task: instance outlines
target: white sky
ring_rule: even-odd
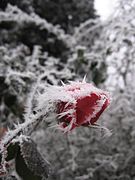
[[[104,21],[105,20],[106,20],[113,11],[114,7],[115,7],[116,3],[118,0],[95,0],[95,8],[98,12],[98,13]]]

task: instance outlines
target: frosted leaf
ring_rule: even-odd
[[[50,163],[42,157],[40,153],[38,152],[36,144],[29,138],[26,140],[25,139],[20,143],[21,153],[28,168],[36,175],[40,176],[45,177],[47,178],[51,172],[50,165]]]

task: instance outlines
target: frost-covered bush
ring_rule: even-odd
[[[41,78],[41,81],[56,85],[58,81],[58,79],[65,80],[66,78],[70,79],[74,76],[69,69],[68,69],[61,63],[59,63],[59,59],[57,59],[53,57],[49,57],[47,52],[42,52],[40,46],[35,46],[31,55],[29,48],[23,45],[19,46],[15,48],[11,48],[2,46],[0,48],[0,54],[1,58],[0,65],[0,70],[1,92],[1,100],[0,98],[1,106],[1,122],[5,123],[12,126],[13,120],[14,122],[19,121],[23,121],[23,117],[22,115],[27,97],[30,92],[31,88],[34,87],[35,83]],[[18,119],[16,121],[16,118],[20,118]]]
[[[54,26],[40,11],[37,16],[33,9],[32,1],[23,1],[19,7],[9,6],[0,12],[1,35],[0,41],[3,46],[0,47],[0,114],[1,118],[0,137],[7,131],[7,125],[13,130],[9,136],[14,132],[19,133],[13,138],[14,142],[9,147],[2,158],[3,160],[8,153],[7,162],[11,159],[16,159],[16,163],[12,161],[10,166],[5,162],[6,169],[11,169],[11,175],[1,179],[13,179],[18,178],[12,169],[14,169],[26,180],[34,179],[33,174],[29,171],[35,171],[36,180],[43,177],[47,177],[49,173],[53,174],[47,179],[66,180],[76,179],[74,180],[95,180],[106,179],[113,180],[134,179],[134,148],[135,134],[134,111],[135,104],[134,99],[135,95],[134,78],[134,1],[122,1],[117,10],[108,21],[101,22],[99,19],[93,20],[89,19],[85,22],[81,21],[82,22],[78,27],[70,29],[73,35],[66,34],[61,27],[56,25],[59,20],[53,16],[52,22],[56,21]],[[105,88],[112,92],[113,100],[109,109],[100,117],[101,125],[93,128],[89,127],[84,127],[76,128],[68,134],[64,134],[52,127],[64,123],[64,128],[69,126],[73,116],[70,117],[70,111],[57,121],[55,114],[50,112],[43,122],[41,117],[38,123],[26,124],[26,129],[23,123],[32,113],[31,121],[33,117],[35,117],[42,112],[37,106],[38,103],[45,102],[44,96],[47,89],[52,85],[56,85],[60,84],[60,80],[66,81],[76,79],[82,79],[86,74],[88,81],[92,80],[96,84]],[[112,134],[109,138],[102,136],[104,133],[102,126],[106,126],[112,130]],[[64,103],[62,101],[61,108],[57,111],[63,113]],[[19,131],[18,122],[22,124],[23,132]],[[65,24],[61,21],[62,27],[67,27],[70,23]],[[23,167],[27,173],[27,178],[22,171]],[[68,18],[72,21],[71,16],[63,16]],[[37,154],[36,158],[29,154]],[[5,169],[1,169],[1,173],[5,173]],[[79,7],[82,1],[77,1]],[[35,98],[42,94],[41,98]],[[23,115],[26,108],[26,116]],[[85,124],[81,120],[81,126]],[[18,130],[15,130],[14,122]],[[95,131],[98,127],[101,131]],[[82,5],[86,5],[83,0]],[[78,103],[78,108],[82,103]],[[71,106],[67,106],[68,111]],[[9,142],[13,142],[11,137]],[[35,4],[40,3],[37,0]],[[40,167],[38,170],[36,166]],[[63,120],[68,119],[66,122]],[[51,168],[49,162],[51,162]]]
[[[34,12],[44,19],[45,19],[51,23],[56,25],[59,24],[65,31],[66,32],[71,33],[74,31],[74,27],[87,20],[88,19],[93,19],[96,17],[96,13],[94,7],[94,0],[83,0],[85,1],[77,0],[72,0],[68,1],[64,0],[54,0],[56,1],[50,0],[51,1],[46,0],[40,1],[42,0],[32,0],[26,1],[28,0],[22,0],[21,2],[17,0],[7,0],[3,1],[0,1],[0,8],[4,9],[6,8],[8,3],[15,5],[25,12],[29,13]],[[79,17],[78,15],[79,13]]]
[[[55,26],[47,21],[46,19],[43,19],[39,16],[33,12],[29,14],[23,11],[16,6],[14,6],[8,5],[5,11],[0,11],[0,23],[2,28],[0,30],[1,34],[0,41],[3,44],[9,44],[11,48],[22,43],[29,47],[32,52],[34,45],[38,45],[42,46],[43,50],[48,52],[49,54],[54,56],[57,57],[65,56],[66,51],[68,51],[67,39],[71,37],[67,35],[66,35],[62,29],[57,25]]]
[[[134,61],[135,46],[134,31],[134,4],[135,2],[132,0],[130,1],[120,1],[115,13],[111,16],[109,20],[103,23],[102,28],[102,32],[98,40],[95,41],[95,51],[93,52],[98,52],[102,60],[105,60],[107,67],[107,77],[105,85],[112,93],[114,98],[112,104],[110,108],[110,112],[107,113],[105,118],[109,123],[109,128],[113,128],[113,134],[104,146],[108,147],[108,154],[115,160],[110,160],[110,162],[114,167],[114,174],[111,174],[111,177],[115,179],[134,179],[134,147],[134,127],[135,129],[134,106],[135,105],[134,98],[135,88],[133,83],[135,78],[134,74],[135,70]],[[102,176],[101,171],[105,171],[104,166],[103,169],[98,171],[100,177],[96,177],[100,179]]]
[[[94,1],[92,0],[83,0],[85,1],[77,0],[72,0],[68,1],[64,0],[49,1],[45,0],[44,1],[36,0],[38,1],[33,0],[33,7],[36,13],[40,15],[41,17],[46,19],[50,22],[54,24],[60,24],[61,27],[68,33],[73,33],[74,29],[74,27],[87,20],[88,19],[94,19],[96,16],[94,6]],[[50,12],[51,10],[51,14]]]

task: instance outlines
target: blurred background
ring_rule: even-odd
[[[112,102],[110,106],[100,118],[100,123],[112,131],[112,137],[103,136],[101,131],[83,127],[76,129],[68,135],[52,129],[46,129],[46,125],[43,122],[38,129],[32,134],[32,138],[36,143],[39,150],[42,154],[52,165],[53,173],[48,180],[135,180],[135,0],[129,0],[106,1],[100,0],[20,0],[0,0],[0,136],[8,127],[13,128],[13,123],[25,121],[23,115],[27,99],[39,76],[43,74],[42,80],[47,84],[54,85],[60,84],[60,80],[66,83],[70,80],[82,80],[85,75],[87,76],[87,82],[92,82],[97,86],[110,92],[112,97]]]

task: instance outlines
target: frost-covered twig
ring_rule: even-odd
[[[44,29],[54,34],[59,39],[65,42],[65,43],[69,43],[67,42],[72,39],[70,35],[65,34],[65,32],[59,27],[61,26],[55,25],[54,25],[48,22],[44,19],[43,19],[36,14],[35,13],[31,13],[30,15],[22,11],[22,10],[15,6],[9,5],[8,6],[6,10],[6,12],[2,12],[1,10],[0,15],[0,22],[5,22],[9,21],[14,22],[12,21],[16,22],[21,25],[24,23],[33,23],[37,26],[42,30],[44,30]]]
[[[41,122],[44,119],[45,115],[41,116],[43,115],[40,116],[36,116],[32,118],[34,119],[30,119],[21,124],[15,125],[15,129],[13,130],[8,130],[8,131],[4,137],[1,141],[0,148],[0,153],[3,153],[9,144],[13,142],[11,141],[14,141],[16,137],[22,134],[29,135],[31,134],[28,130],[35,127],[36,125],[37,127],[37,123]]]

